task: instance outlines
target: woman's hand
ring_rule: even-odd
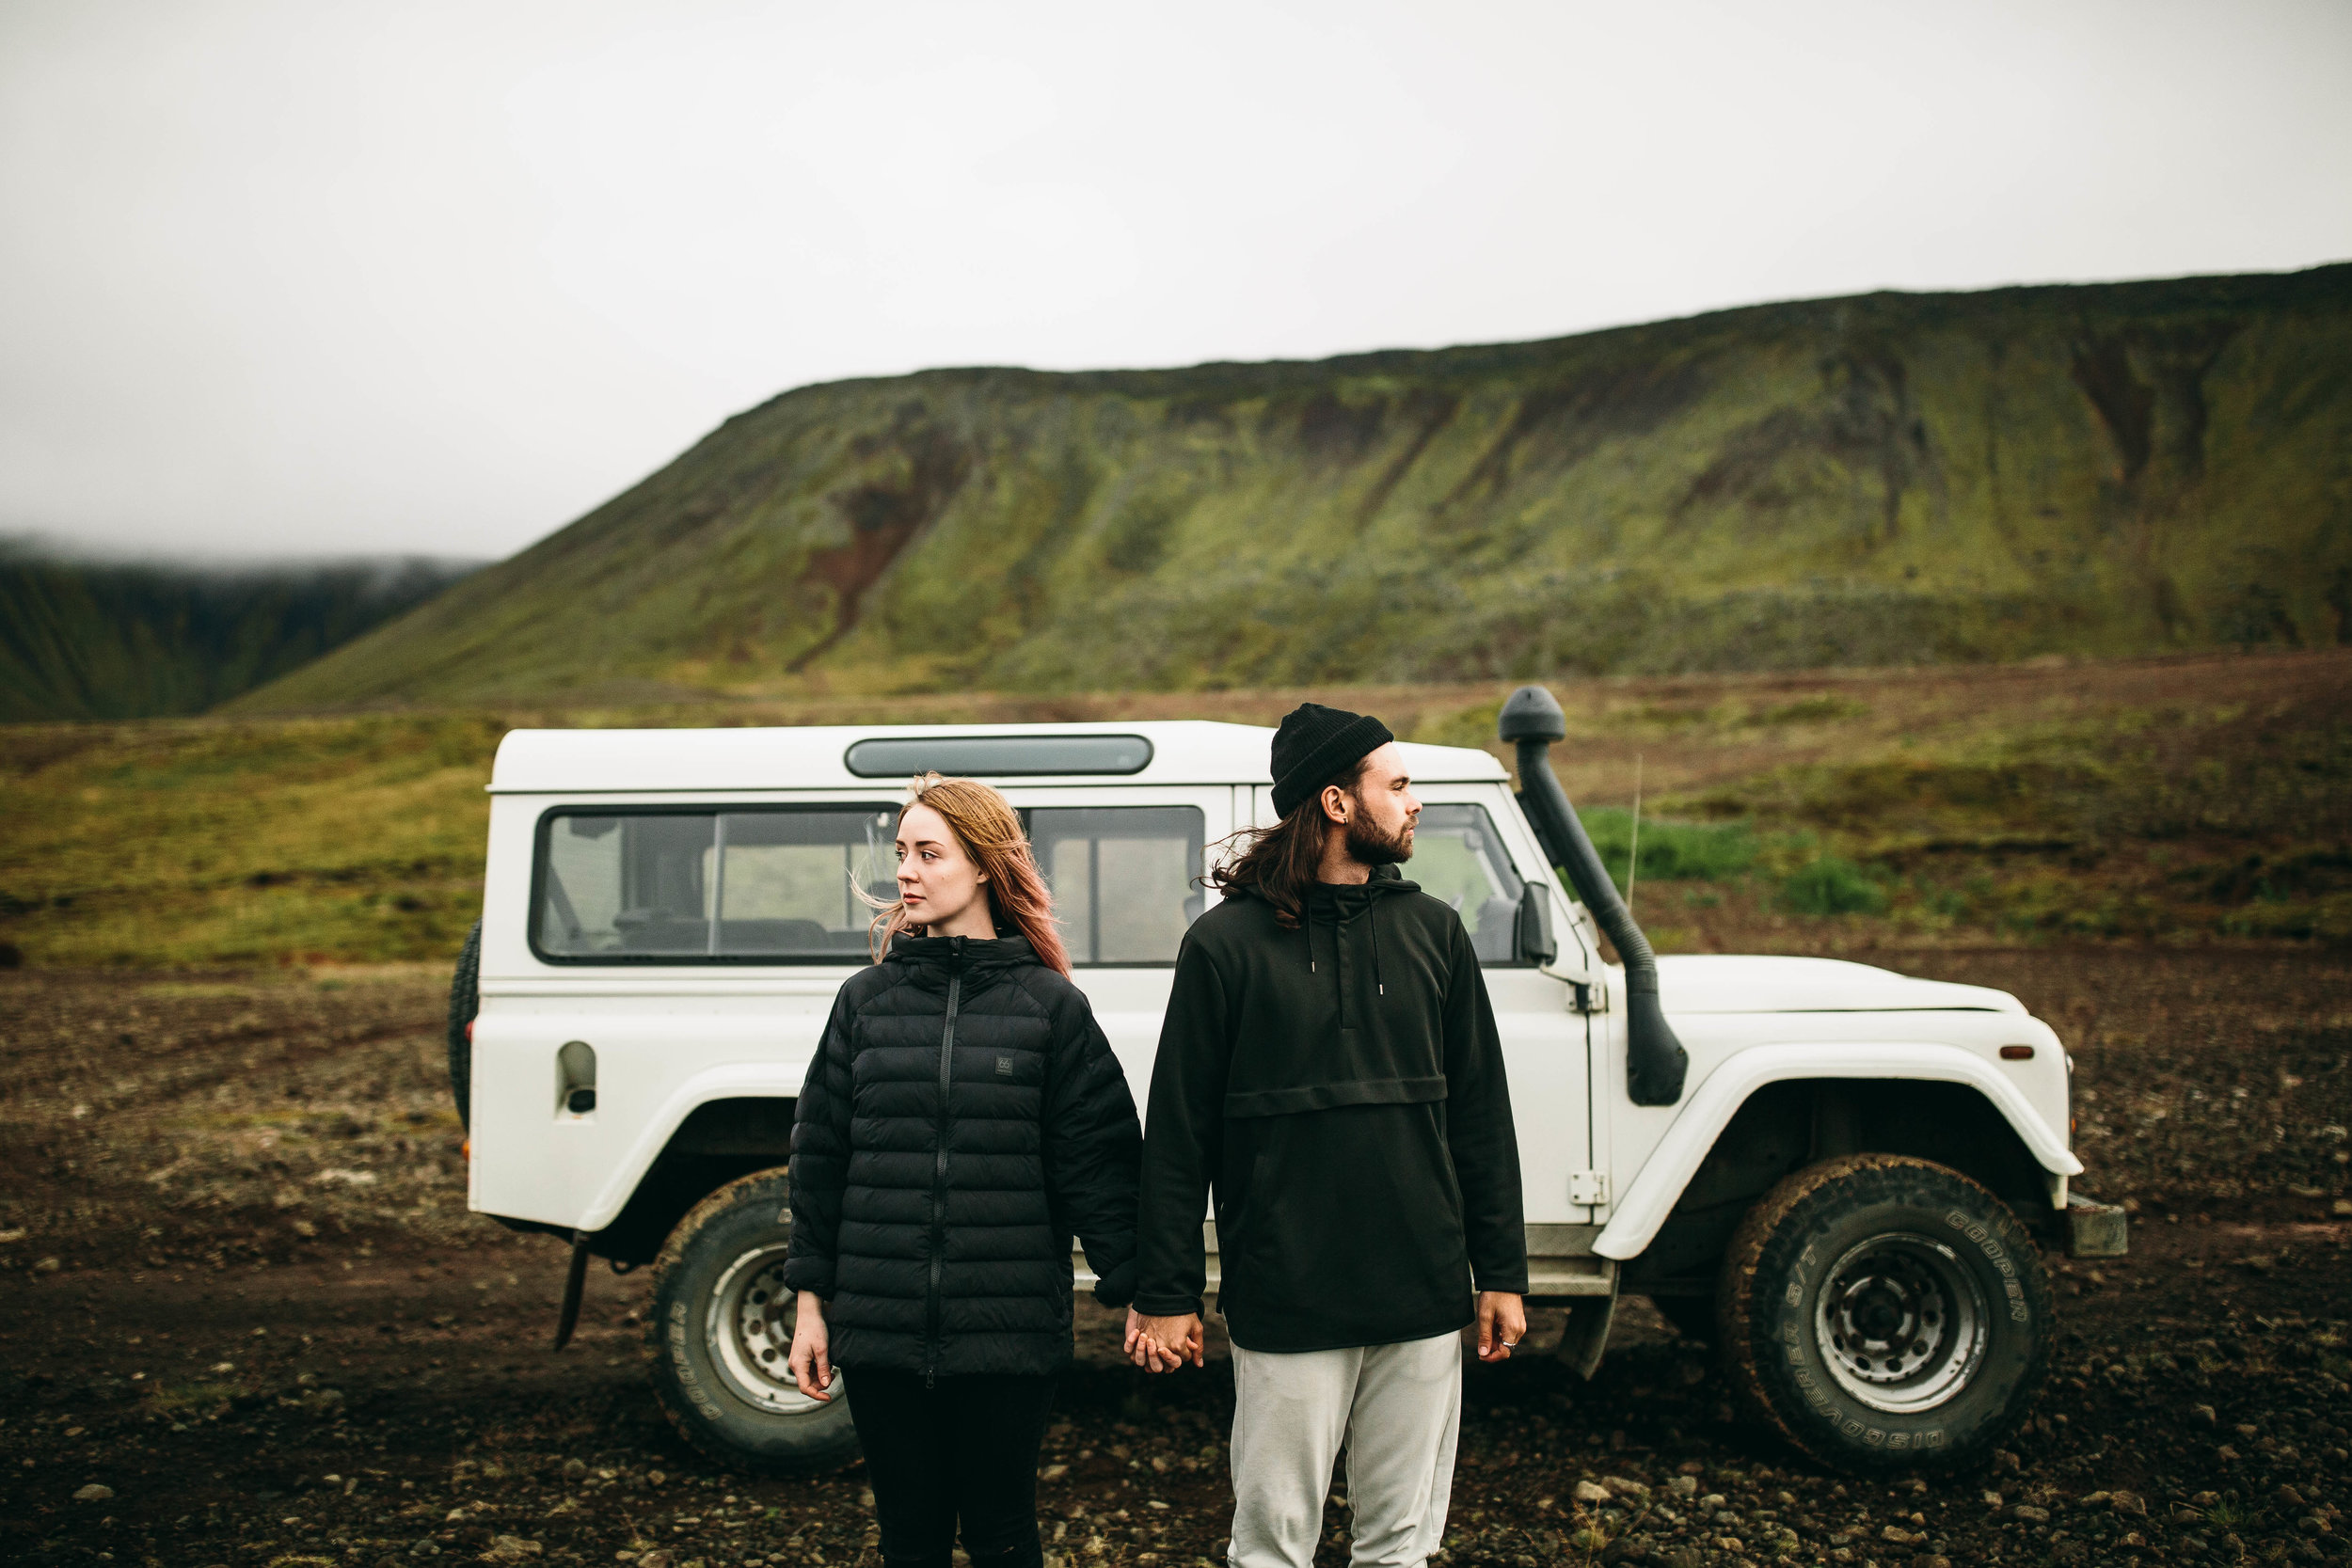
[[[787,1365],[802,1394],[821,1402],[830,1402],[834,1371],[829,1360],[829,1333],[819,1298],[812,1291],[803,1291],[798,1293],[796,1322]]]

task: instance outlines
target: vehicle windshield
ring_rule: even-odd
[[[1516,936],[1522,885],[1485,808],[1474,804],[1428,804],[1423,807],[1415,833],[1413,857],[1402,870],[1427,894],[1450,904],[1461,917],[1480,963],[1487,966],[1518,962]]]

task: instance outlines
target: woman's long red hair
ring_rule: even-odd
[[[1025,939],[1041,962],[1066,977],[1073,973],[1068,952],[1052,915],[1052,896],[1014,809],[996,789],[976,781],[930,773],[916,776],[898,819],[914,804],[926,805],[939,814],[988,879],[983,885],[996,927],[1010,927]],[[898,933],[918,927],[899,902],[882,903],[869,929],[870,951],[878,963]]]

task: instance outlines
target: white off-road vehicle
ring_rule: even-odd
[[[795,1098],[839,984],[867,960],[868,893],[891,895],[895,816],[908,776],[928,768],[991,781],[1020,809],[1064,921],[1077,980],[1142,1101],[1182,936],[1211,896],[1201,878],[1221,839],[1272,819],[1267,730],[1203,721],[1020,726],[514,731],[495,760],[484,911],[452,989],[452,1085],[469,1131],[469,1204],[510,1227],[559,1236],[574,1249],[557,1347],[569,1338],[589,1259],[656,1268],[650,1349],[658,1398],[689,1440],[732,1465],[769,1468],[839,1463],[855,1451],[845,1404],[803,1400],[786,1369],[793,1303],[780,1282],[791,1220],[787,1167]],[[1481,959],[1506,1054],[1523,1174],[1533,1303],[1570,1308],[1560,1352],[1588,1374],[1600,1359],[1620,1293],[1646,1295],[1685,1333],[1712,1341],[1751,1412],[1823,1462],[1860,1469],[1950,1464],[1983,1450],[2024,1416],[2042,1381],[2052,1329],[2043,1244],[2101,1256],[2123,1249],[2122,1214],[2070,1196],[2068,1057],[2053,1032],[2007,993],[1801,958],[1652,957],[1559,788],[1546,752],[1565,732],[1549,693],[1525,687],[1502,710],[1523,787],[1485,750],[1403,745],[1422,811],[1408,875],[1458,911]]]

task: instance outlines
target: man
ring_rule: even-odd
[[[1139,1274],[1128,1353],[1154,1371],[1200,1362],[1204,1205],[1212,1184],[1237,1400],[1231,1453],[1236,1501],[1230,1561],[1238,1568],[1311,1563],[1335,1456],[1346,1442],[1356,1563],[1419,1567],[1441,1543],[1459,1424],[1459,1332],[1475,1318],[1481,1359],[1502,1361],[1523,1332],[1526,1269],[1519,1171],[1502,1057],[1483,978],[1458,914],[1400,877],[1420,810],[1392,735],[1378,720],[1307,703],[1286,717],[1272,744],[1273,802],[1282,820],[1211,878],[1225,899],[1193,925],[1180,953],[1151,1090],[1139,1218]]]

